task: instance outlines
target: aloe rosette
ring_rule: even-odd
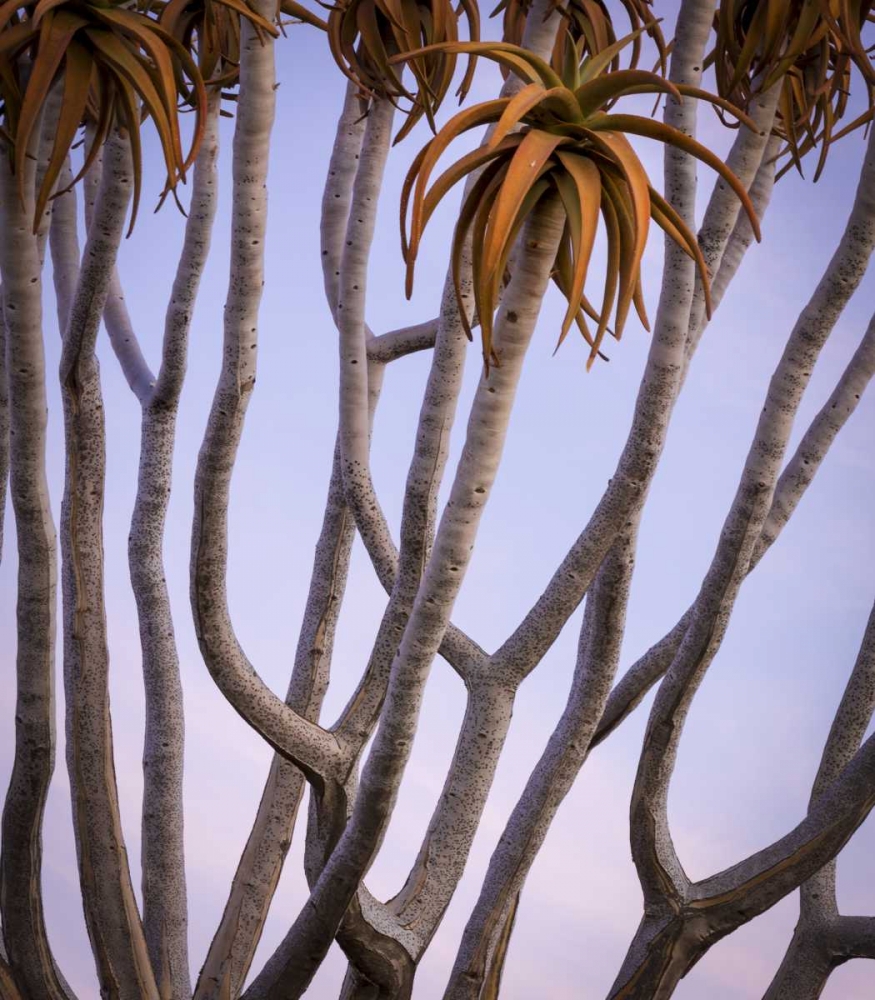
[[[555,280],[568,302],[559,337],[560,345],[575,322],[591,347],[588,368],[597,356],[613,312],[613,334],[619,339],[633,305],[644,327],[649,329],[641,288],[641,266],[651,219],[699,265],[710,315],[707,270],[696,238],[670,204],[653,188],[628,136],[650,138],[685,151],[713,168],[736,191],[759,239],[758,221],[746,190],[719,157],[698,142],[670,126],[639,115],[614,113],[604,110],[626,95],[651,93],[706,100],[752,125],[743,113],[721,98],[695,88],[674,85],[656,73],[633,69],[609,71],[617,52],[631,41],[630,35],[592,57],[582,56],[582,43],[568,41],[579,58],[562,60],[561,74],[544,60],[510,43],[453,45],[451,49],[493,60],[521,78],[525,86],[513,97],[490,100],[456,114],[421,151],[410,168],[402,195],[402,248],[407,267],[407,294],[412,292],[415,264],[425,225],[451,188],[474,171],[481,171],[463,203],[454,235],[451,264],[459,296],[462,248],[471,233],[474,293],[486,365],[501,361],[492,339],[493,321],[507,264],[523,223],[548,191],[557,194],[565,214],[565,228],[555,266]],[[583,295],[600,219],[607,235],[607,264],[601,307],[596,310]],[[438,161],[457,136],[483,125],[495,125],[488,143],[459,159],[428,186]],[[588,329],[587,315],[597,325],[594,334]]]

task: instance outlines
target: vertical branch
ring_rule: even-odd
[[[842,239],[819,284],[794,327],[772,379],[734,501],[725,522],[717,549],[696,601],[689,626],[655,700],[644,742],[631,804],[632,851],[645,897],[646,916],[614,987],[614,996],[645,997],[647,990],[668,989],[714,939],[682,911],[692,889],[674,849],[668,824],[667,798],[683,725],[696,691],[721,644],[739,590],[772,503],[776,481],[795,415],[817,358],[844,307],[865,273],[875,242],[875,140],[870,140],[854,205]],[[648,942],[648,937],[656,933],[665,951],[661,959]]]
[[[67,472],[62,518],[64,649],[67,714],[67,753],[84,909],[102,991],[124,999],[158,998],[132,886],[122,831],[113,756],[108,689],[109,663],[105,621],[102,514],[105,483],[105,434],[103,405],[95,342],[131,196],[132,172],[129,143],[118,134],[112,135],[104,151],[103,177],[64,340],[60,374],[64,407]]]
[[[18,573],[15,738],[15,758],[3,810],[0,858],[0,914],[11,976],[25,996],[64,1000],[67,995],[56,972],[45,929],[42,898],[42,827],[45,804],[55,760],[55,711],[54,688],[57,565],[55,528],[51,512],[45,465],[47,408],[42,318],[41,266],[37,241],[32,232],[33,194],[22,205],[5,148],[0,155],[0,269],[3,285],[4,362],[8,378],[4,382],[9,428],[10,485],[16,527],[19,567]],[[26,191],[33,192],[34,160],[28,159]]]
[[[273,40],[243,18],[241,25],[240,89],[233,147],[232,229],[229,283],[224,315],[223,362],[196,470],[190,577],[190,598],[196,633],[203,658],[215,682],[236,711],[272,745],[315,775],[324,775],[336,764],[337,743],[334,737],[296,713],[268,688],[245,656],[234,632],[227,596],[228,514],[231,478],[249,401],[255,384],[258,314],[263,290],[269,149],[275,110],[275,73]],[[276,9],[268,0],[261,0],[257,11],[270,20]]]
[[[684,356],[695,286],[695,263],[667,236],[662,285],[654,332],[627,440],[610,483],[587,524],[547,586],[519,626],[492,657],[493,668],[521,680],[540,662],[582,599],[624,522],[633,517],[643,504],[663,450],[674,405],[682,383]],[[679,16],[670,70],[671,82],[696,86],[700,85],[705,51],[712,27],[714,0],[684,0]],[[675,146],[665,145],[665,195],[690,229],[695,230],[696,160]],[[668,96],[665,108],[665,122],[693,137],[696,127],[696,101],[679,102]]]
[[[305,778],[299,769],[277,754],[272,761],[253,827],[237,867],[228,900],[198,981],[195,1000],[221,1000],[224,989],[233,997],[239,995],[251,965],[291,841]],[[317,543],[310,588],[286,701],[298,713],[315,722],[327,689],[336,626],[346,582],[354,532],[353,521],[345,502],[339,455],[336,450],[321,534]]]
[[[390,144],[394,107],[388,99],[374,98],[370,104],[361,152],[352,192],[338,286],[336,312],[339,336],[340,374],[339,436],[344,487],[357,526],[380,577],[393,581],[395,574],[394,559],[386,560],[386,555],[394,553],[386,522],[380,511],[370,472],[370,441],[365,312],[367,271],[380,191]]]
[[[820,995],[833,969],[853,955],[847,933],[857,928],[839,915],[836,891],[836,861],[832,860],[800,886],[800,918],[784,960],[765,996],[765,1000],[816,1000]],[[830,729],[811,794],[812,807],[855,756],[875,710],[875,607],[873,607],[856,662]],[[870,932],[875,926],[874,918],[870,923]]]
[[[80,251],[78,235],[78,212],[76,191],[74,187],[52,201],[52,214],[49,234],[53,281],[56,298],[59,329],[62,337],[67,327],[78,281],[80,266]],[[59,176],[59,186],[69,187],[73,179],[69,158],[67,158]]]
[[[479,385],[468,426],[468,435],[450,496],[416,600],[392,668],[380,724],[362,775],[351,818],[316,884],[308,904],[273,957],[246,994],[248,998],[300,996],[324,956],[345,911],[382,840],[409,756],[425,684],[468,564],[478,525],[497,471],[524,356],[531,337],[555,257],[561,226],[557,208],[553,205],[539,209],[525,228],[523,239],[527,250],[520,260],[505,295],[497,333],[503,363]]]
[[[755,132],[742,123],[726,161],[728,167],[748,190],[755,184],[770,140],[782,85],[780,81],[764,93],[758,94],[751,102],[748,112],[757,128]],[[698,239],[709,274],[715,277],[719,276],[724,255],[742,216],[741,204],[737,196],[723,178],[718,177],[698,235]],[[698,273],[695,293],[691,309],[689,341],[687,347],[687,363],[696,349],[706,325],[704,286]],[[722,278],[721,295],[734,273],[731,264]],[[734,253],[738,253],[739,247],[735,246]]]
[[[589,745],[603,711],[619,661],[634,560],[637,519],[617,539],[606,558],[587,597],[579,643],[577,665],[565,710],[515,807],[492,856],[480,895],[465,930],[444,997],[448,1000],[479,1000],[490,977],[498,978],[512,930],[504,918],[517,905],[523,884],[561,803],[572,786],[588,754]]]
[[[754,240],[754,233],[747,213],[739,212],[731,235],[722,254],[719,267],[712,278],[711,289],[712,307],[716,312],[729,285],[736,274],[744,257]],[[770,203],[775,183],[776,165],[775,161],[781,146],[781,140],[772,134],[768,140],[758,169],[749,190],[751,201],[758,218],[762,220]]]
[[[132,587],[137,606],[143,662],[146,714],[143,760],[142,862],[143,926],[152,966],[162,997],[187,1000],[191,995],[187,932],[188,921],[183,831],[184,708],[177,647],[163,556],[164,527],[170,495],[177,411],[186,368],[189,330],[201,277],[207,260],[217,200],[218,129],[220,94],[214,91],[209,94],[204,133],[195,166],[192,195],[181,254],[166,315],[161,366],[153,391],[143,401],[138,485],[129,538],[128,555]]]
[[[326,298],[333,317],[337,320],[337,306],[340,290],[340,277],[352,194],[368,119],[356,86],[350,82],[347,86],[343,107],[338,121],[335,139],[329,163],[328,176],[323,193],[321,212],[320,235],[323,276]]]

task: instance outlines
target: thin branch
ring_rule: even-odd
[[[727,166],[749,191],[756,183],[774,125],[777,106],[783,84],[779,81],[766,92],[756,95],[746,110],[757,127],[755,132],[742,123],[726,161]],[[708,204],[698,238],[709,274],[717,277],[722,269],[722,261],[742,215],[741,202],[723,178],[718,177]],[[700,276],[697,272],[695,293],[690,315],[690,333],[687,349],[687,364],[695,351],[707,323],[705,294]],[[732,278],[728,271],[724,276],[722,290]],[[735,254],[741,249],[741,245],[735,245]]]
[[[184,712],[179,660],[163,555],[164,528],[171,491],[176,418],[186,365],[189,332],[199,285],[207,259],[217,201],[218,124],[221,95],[215,91],[209,94],[203,136],[194,169],[191,201],[179,261],[166,314],[160,375],[143,403],[137,491],[128,542],[129,571],[137,608],[143,662],[146,714],[143,760],[144,783],[141,850],[144,930],[154,973],[163,997],[186,1000],[192,996],[188,951],[188,912],[183,831]]]
[[[114,265],[107,294],[103,318],[111,346],[118,360],[127,383],[137,399],[143,404],[153,392],[156,378],[142,352],[127,306],[117,267]],[[103,152],[100,151],[85,178],[85,212],[86,228],[90,228],[103,168]],[[94,125],[89,123],[86,127],[86,155],[90,152],[94,137]]]
[[[853,957],[875,957],[875,918],[844,918],[839,915],[836,893],[836,862],[832,859],[800,886],[800,918],[784,960],[766,994],[765,1000],[786,1000],[797,995],[803,1000],[820,996],[832,969]],[[875,607],[873,607],[856,662],[833,721],[812,790],[811,809],[818,809],[818,800],[841,775],[842,770],[853,761],[875,710]]]
[[[619,660],[633,567],[638,520],[619,536],[605,560],[588,595],[580,636],[576,669],[563,715],[557,724],[510,817],[492,857],[480,894],[466,927],[445,994],[445,1000],[478,1000],[485,983],[497,974],[496,961],[503,961],[505,948],[496,948],[501,937],[509,940],[511,930],[503,918],[511,904],[517,905],[524,882],[562,802],[569,792],[587,756],[591,740],[607,700]]]
[[[434,348],[440,319],[436,318],[421,323],[391,331],[374,337],[367,343],[367,356],[369,361],[386,364],[411,354]]]
[[[821,466],[835,438],[855,410],[875,372],[875,318],[872,319],[859,346],[827,401],[812,422],[778,480],[770,510],[751,557],[748,572],[752,571],[778,537],[790,519]],[[690,623],[693,610],[691,605],[673,628],[630,667],[612,691],[592,745],[598,745],[638,706],[651,688],[664,674],[671,664]]]
[[[235,997],[242,991],[287,854],[303,790],[303,773],[279,755],[274,756],[251,833],[237,868],[228,901],[199,978],[195,1000],[221,1000],[223,989]],[[335,455],[322,529],[316,550],[308,598],[286,702],[304,717],[315,722],[327,689],[336,626],[346,582],[354,532],[353,520],[345,503],[338,446]]]
[[[756,564],[786,525],[821,465],[839,432],[856,409],[875,372],[875,316],[873,316],[859,346],[842,374],[830,396],[810,425],[779,479],[774,502],[752,557],[752,565]]]
[[[368,116],[357,87],[349,81],[347,86],[342,110],[338,122],[322,199],[320,230],[321,257],[325,295],[333,318],[337,321],[337,306],[340,289],[340,277],[354,183],[357,175]]]
[[[719,268],[712,278],[711,287],[712,309],[717,310],[729,285],[734,278],[747,252],[754,240],[754,235],[750,220],[745,212],[739,212],[735,226],[720,260]],[[775,159],[782,141],[772,134],[769,139],[754,180],[749,189],[750,198],[757,216],[762,222],[769,206],[774,189],[776,168]]]
[[[2,817],[2,851],[0,855],[0,906],[8,965],[4,978],[16,980],[8,993],[67,1000],[67,995],[55,969],[45,929],[42,894],[42,828],[46,798],[55,763],[55,709],[54,688],[57,567],[56,538],[46,475],[47,404],[41,299],[42,295],[41,266],[37,241],[32,234],[34,159],[27,161],[26,204],[22,203],[5,148],[0,155],[0,275],[2,279],[4,349],[2,463],[11,465],[10,487],[17,535],[19,573],[16,619],[16,670],[15,757]],[[6,500],[6,471],[4,467],[2,505]]]
[[[108,659],[104,597],[102,512],[105,481],[105,440],[104,413],[95,343],[131,195],[133,174],[128,141],[115,133],[105,145],[103,178],[64,338],[60,371],[65,423],[67,478],[62,515],[64,650],[68,737],[67,753],[84,909],[102,990],[124,996],[136,995],[157,1000],[158,992],[149,960],[130,877],[121,826],[113,757],[108,688]]]

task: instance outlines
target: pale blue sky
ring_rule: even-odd
[[[839,439],[788,529],[744,587],[727,639],[690,712],[672,792],[671,815],[680,856],[693,877],[720,870],[787,831],[802,817],[825,736],[875,596],[875,461],[872,456],[875,399],[870,392]],[[336,339],[322,295],[318,242],[320,192],[344,85],[319,34],[297,27],[278,43],[280,88],[271,173],[266,287],[260,326],[259,372],[235,475],[231,516],[231,602],[238,634],[253,663],[278,693],[286,689],[329,470],[336,422]],[[796,314],[823,270],[850,208],[864,145],[855,136],[836,148],[818,186],[790,175],[780,183],[765,224],[765,244],[753,250],[702,344],[677,411],[642,529],[623,663],[627,665],[672,625],[697,591],[732,495],[770,374]],[[551,290],[530,354],[501,471],[454,618],[489,650],[505,637],[534,600],[583,524],[611,474],[626,431],[648,344],[647,334],[632,321],[621,344],[610,344],[611,362],[585,374],[583,346],[572,339],[552,358],[563,303]],[[188,732],[186,793],[192,964],[196,973],[218,919],[259,797],[270,752],[218,695],[200,659],[189,616],[187,577],[193,470],[218,369],[226,281],[230,124],[225,122],[221,210],[192,332],[190,373],[182,399],[175,485],[165,548],[183,666]],[[559,814],[526,888],[504,982],[507,1000],[604,997],[640,917],[640,893],[628,853],[628,801],[646,714],[641,708],[592,758]],[[137,882],[142,701],[136,617],[128,582],[125,541],[136,482],[139,409],[103,339],[100,347],[109,420],[106,558],[116,756],[126,837]],[[418,976],[417,997],[438,999],[492,847],[563,705],[575,656],[579,613],[521,692],[508,744],[465,878]],[[368,882],[384,898],[402,884],[441,786],[464,706],[462,684],[439,662],[428,687],[421,731],[387,840]],[[398,191],[408,164],[427,134],[422,126],[391,154],[369,280],[369,323],[378,332],[435,314],[454,220],[449,209],[431,224],[420,258],[414,300],[405,304],[397,224]],[[78,897],[61,720],[57,769],[47,812],[45,889],[49,928],[57,958],[82,1000],[98,997]],[[777,966],[796,917],[792,898],[714,948],[676,992],[680,1000],[758,999]],[[155,360],[183,225],[169,206],[155,217],[143,212],[120,260],[128,302],[147,355]],[[375,429],[374,476],[387,516],[396,525],[428,358],[417,355],[389,369]],[[333,719],[361,671],[385,601],[357,544],[324,718]],[[875,301],[871,274],[840,322],[814,375],[794,440],[821,405],[863,333]],[[0,783],[5,784],[11,762],[15,549],[11,512],[0,576]],[[839,862],[840,903],[847,912],[875,913],[875,823],[860,829]],[[255,964],[267,958],[304,901],[300,825]],[[62,490],[61,414],[55,378],[58,348],[51,301],[46,312],[49,347],[52,497],[57,512]],[[828,1000],[865,1000],[875,991],[875,962],[840,968],[825,994]],[[335,998],[344,967],[336,948],[307,995],[319,1000]],[[654,236],[646,257],[647,303],[654,316],[662,242]],[[498,74],[482,64],[470,102],[496,92]],[[724,148],[732,137],[704,110],[703,138]],[[148,137],[147,185],[161,187],[152,135]],[[462,412],[479,373],[478,350],[471,348]],[[660,177],[661,152],[641,141],[644,164]]]

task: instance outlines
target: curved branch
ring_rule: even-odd
[[[62,515],[64,650],[68,737],[67,751],[82,892],[87,925],[103,991],[123,997],[159,998],[131,883],[121,826],[113,757],[108,692],[108,660],[104,596],[102,515],[105,479],[105,434],[103,406],[95,342],[129,204],[133,175],[128,141],[116,133],[105,145],[103,178],[64,338],[60,370],[65,422],[67,478]]]
[[[469,560],[477,526],[496,473],[525,350],[531,336],[554,259],[560,229],[558,213],[552,208],[539,210],[528,224],[525,239],[529,251],[519,264],[505,297],[498,332],[503,364],[480,383],[472,409],[467,440],[448,503],[417,598],[394,663],[380,724],[365,766],[351,818],[324,869],[307,904],[274,956],[247,992],[247,998],[301,995],[325,954],[340,921],[380,843],[409,754],[424,687]]]
[[[696,691],[723,638],[733,606],[769,512],[781,463],[794,419],[817,358],[847,302],[862,280],[875,244],[875,140],[867,151],[854,204],[842,239],[814,293],[797,320],[769,386],[765,402],[732,506],[725,522],[715,555],[696,600],[692,620],[657,696],[648,725],[633,794],[631,817],[633,854],[647,901],[664,897],[666,883],[680,887],[686,881],[668,832],[667,795],[683,724]]]
[[[177,1000],[190,1000],[191,988],[188,949],[188,912],[183,831],[184,706],[174,625],[166,578],[163,549],[165,520],[170,499],[176,419],[186,365],[189,331],[199,284],[207,259],[217,200],[218,123],[221,95],[214,91],[209,95],[203,136],[194,169],[192,195],[180,257],[166,314],[160,375],[143,402],[138,484],[128,543],[128,560],[133,593],[136,601],[143,661],[146,714],[143,759],[144,780],[141,851],[144,931],[153,969],[163,996]]]
[[[498,974],[498,963],[503,961],[511,930],[504,918],[510,906],[515,907],[528,874],[560,806],[572,786],[588,754],[590,742],[603,711],[619,661],[633,567],[638,519],[617,538],[601,568],[587,598],[579,642],[577,663],[566,707],[523,791],[493,853],[482,889],[465,930],[444,997],[448,1000],[478,1000],[486,983]],[[503,938],[505,947],[496,947]]]
[[[828,399],[810,425],[779,479],[774,502],[752,557],[752,566],[758,562],[789,520],[821,465],[828,451],[839,432],[856,409],[865,390],[875,374],[875,316],[872,317],[861,342]]]
[[[19,570],[18,575],[15,734],[15,756],[3,812],[0,857],[0,907],[8,962],[6,978],[14,978],[17,985],[8,990],[55,1000],[68,1000],[55,968],[45,928],[42,895],[42,827],[46,797],[54,768],[55,748],[54,668],[55,664],[57,565],[56,538],[46,475],[46,438],[47,406],[41,296],[41,267],[37,242],[31,231],[34,207],[32,194],[23,206],[5,148],[0,156],[0,272],[2,288],[4,356],[2,449],[11,466],[10,488],[16,526]],[[26,188],[32,192],[35,159],[28,159]],[[6,481],[4,469],[2,507],[6,500]]]
[[[245,18],[241,26],[241,83],[234,139],[231,273],[225,311],[223,364],[197,466],[191,564],[191,604],[200,648],[211,675],[234,709],[275,748],[317,780],[331,773],[338,760],[337,740],[318,726],[298,715],[267,687],[247,659],[234,633],[227,601],[227,525],[230,482],[249,399],[254,386],[258,312],[262,293],[268,151],[275,106],[273,41],[257,32]]]
[[[340,288],[340,276],[354,182],[356,177],[368,119],[366,103],[360,98],[357,86],[350,82],[347,86],[342,110],[338,122],[321,204],[320,236],[323,277],[326,298],[333,317],[337,321],[337,306]]]
[[[809,487],[839,432],[856,408],[875,371],[875,317],[873,317],[859,346],[829,398],[812,422],[778,480],[770,510],[752,554],[748,571],[752,571],[781,533]],[[673,628],[630,667],[612,691],[592,745],[598,745],[638,706],[651,688],[664,674],[671,664],[692,619],[691,606]]]
[[[734,278],[744,257],[754,240],[754,234],[749,218],[745,212],[739,212],[734,228],[720,260],[719,268],[712,277],[711,288],[712,310],[717,310],[729,285]],[[749,190],[751,201],[758,218],[762,222],[770,203],[774,188],[776,167],[775,158],[781,146],[781,140],[772,134],[768,141],[760,164]]]
[[[840,851],[875,805],[875,735],[867,740],[840,773],[817,798],[805,819],[789,834],[729,869],[695,884],[691,893],[690,909],[707,912],[712,919],[725,921],[734,928],[769,908],[816,873]]]
[[[279,755],[274,755],[256,818],[236,871],[231,891],[198,981],[195,1000],[221,1000],[225,989],[233,998],[242,991],[287,854],[303,790],[303,773]],[[354,533],[353,521],[345,502],[338,445],[335,455],[322,529],[317,545],[309,593],[286,702],[297,712],[315,723],[327,689],[336,625],[345,588]]]
[[[779,82],[765,92],[757,95],[746,110],[758,128],[755,132],[742,123],[726,161],[727,166],[748,190],[756,184],[772,133],[778,102],[783,84]],[[723,258],[742,216],[746,216],[737,195],[722,178],[718,177],[704,216],[698,239],[709,274],[718,277],[722,268]],[[696,278],[696,289],[691,310],[689,339],[687,347],[687,365],[695,351],[707,324],[705,296],[701,278],[697,271]],[[738,266],[730,263],[721,283],[721,296]],[[737,254],[745,244],[739,242],[734,249]]]
[[[839,915],[836,894],[836,862],[832,859],[800,886],[801,905],[799,922],[785,957],[766,995],[765,1000],[787,1000],[798,995],[802,1000],[819,997],[833,968],[853,957],[875,957],[875,918],[844,918]],[[875,607],[873,607],[855,665],[832,724],[812,790],[811,807],[817,809],[819,797],[841,776],[842,769],[853,760],[875,710]]]

